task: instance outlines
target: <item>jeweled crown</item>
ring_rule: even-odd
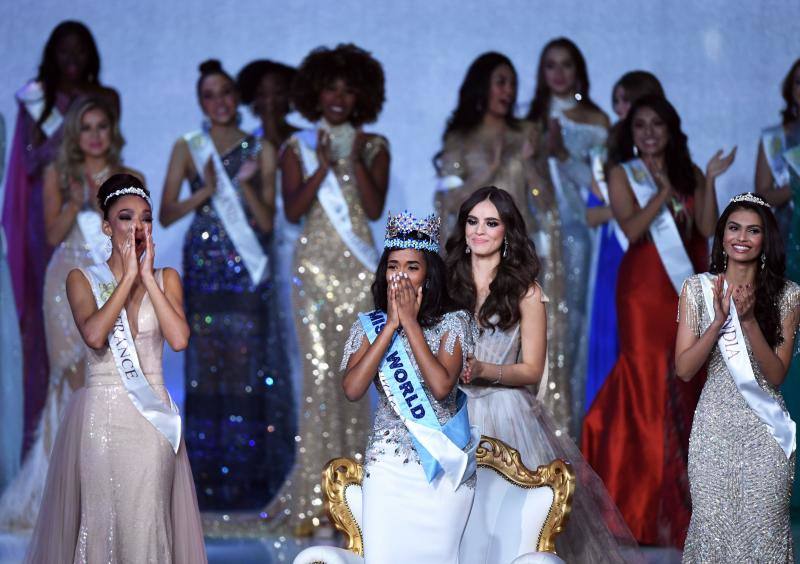
[[[757,195],[749,192],[735,195],[730,201],[729,204],[744,202],[750,203],[768,208],[770,207],[769,204]]]
[[[386,249],[412,248],[439,252],[440,218],[433,213],[418,220],[408,209],[393,216],[390,211],[387,220],[384,247]],[[416,234],[424,235],[426,239],[420,239]]]

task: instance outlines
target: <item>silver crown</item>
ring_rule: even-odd
[[[390,211],[387,220],[384,248],[412,248],[429,250],[433,252],[439,252],[440,218],[433,213],[421,219],[416,218],[407,210],[396,215],[392,215]],[[410,235],[415,232],[420,233],[427,236],[429,240],[420,240]]]
[[[125,187],[117,190],[107,195],[103,203],[104,207],[111,198],[124,195],[136,195],[146,200],[148,204],[152,206],[151,200],[144,190],[138,187]]]
[[[766,208],[770,208],[769,204],[760,197],[753,193],[747,192],[735,196],[730,200],[729,204],[744,202],[762,206]]]

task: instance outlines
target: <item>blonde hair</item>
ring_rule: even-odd
[[[82,119],[87,112],[97,109],[103,112],[109,121],[111,136],[111,140],[107,156],[108,165],[113,170],[119,168],[122,162],[121,154],[125,141],[121,133],[116,113],[112,107],[102,98],[86,98],[72,105],[65,117],[64,124],[64,136],[56,158],[56,168],[59,173],[61,188],[67,190],[71,181],[83,182],[83,167],[85,156],[79,145]]]

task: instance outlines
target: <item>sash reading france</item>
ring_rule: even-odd
[[[440,424],[415,368],[401,339],[396,333],[379,367],[379,377],[392,407],[408,429],[428,481],[432,482],[441,472],[454,489],[475,473],[475,450],[478,444],[479,434],[476,427],[470,427],[465,394],[459,390],[457,394],[457,412],[445,425]],[[387,316],[383,311],[373,311],[369,313],[359,313],[359,320],[370,343],[373,343],[386,324]],[[468,445],[472,445],[468,451],[463,451]]]

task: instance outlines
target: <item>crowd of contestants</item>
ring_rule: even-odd
[[[587,64],[575,43],[562,37],[545,44],[538,61],[535,92],[525,117],[518,116],[517,70],[507,56],[489,51],[471,62],[459,90],[457,105],[445,123],[441,149],[432,159],[438,178],[434,199],[452,302],[471,312],[481,335],[458,373],[473,418],[518,449],[531,468],[560,455],[579,469],[575,509],[558,551],[581,561],[602,561],[615,544],[685,547],[687,561],[709,561],[721,549],[733,560],[756,551],[767,559],[790,561],[789,502],[794,473],[794,454],[785,454],[729,382],[715,342],[733,297],[759,384],[785,411],[800,413],[800,382],[790,369],[800,292],[791,280],[800,280],[798,169],[781,156],[800,146],[800,59],[785,75],[781,124],[764,130],[756,158],[755,186],[737,189],[759,195],[719,211],[714,181],[731,166],[737,151],[716,153],[702,169],[692,161],[679,113],[669,100],[669,87],[646,70],[623,74],[610,93],[616,119],[613,123],[591,98]],[[341,366],[352,379],[348,356],[363,354],[347,334],[357,313],[374,309],[376,262],[348,244],[348,237],[375,248],[369,223],[382,217],[390,179],[390,140],[363,128],[378,119],[385,98],[383,69],[370,53],[350,44],[312,50],[297,68],[267,60],[252,61],[234,76],[213,59],[200,63],[196,94],[203,125],[174,142],[159,202],[141,211],[142,234],[131,245],[152,257],[151,221],[167,227],[189,214],[192,218],[183,242],[182,272],[140,273],[130,292],[157,283],[181,317],[165,321],[162,302],[150,298],[167,342],[185,353],[184,438],[199,507],[209,520],[240,509],[257,515],[256,521],[304,535],[326,526],[319,471],[330,458],[347,455],[362,460],[372,424],[369,397],[342,387]],[[46,43],[37,76],[18,92],[19,109],[6,168],[0,272],[2,414],[0,527],[33,528],[45,493],[49,462],[66,408],[95,372],[67,277],[104,259],[125,278],[125,253],[85,239],[93,216],[108,220],[114,204],[98,200],[98,191],[113,177],[146,190],[144,176],[124,161],[120,94],[100,81],[100,56],[90,31],[80,22],[59,23]],[[699,275],[675,287],[650,229],[666,210],[674,222],[693,273],[721,275],[713,290],[716,317],[706,309]],[[256,278],[214,202],[222,179],[234,188],[248,225],[268,262],[265,274]],[[346,203],[348,226],[337,225],[319,192],[334,178]],[[239,108],[245,105],[261,123],[256,131],[241,130]],[[649,201],[638,200],[634,185],[644,177],[654,187]],[[200,142],[209,138],[217,159],[198,160]],[[294,110],[314,126],[308,131],[286,120]],[[190,335],[184,344],[175,334],[184,323]],[[605,523],[591,523],[599,504]]]

